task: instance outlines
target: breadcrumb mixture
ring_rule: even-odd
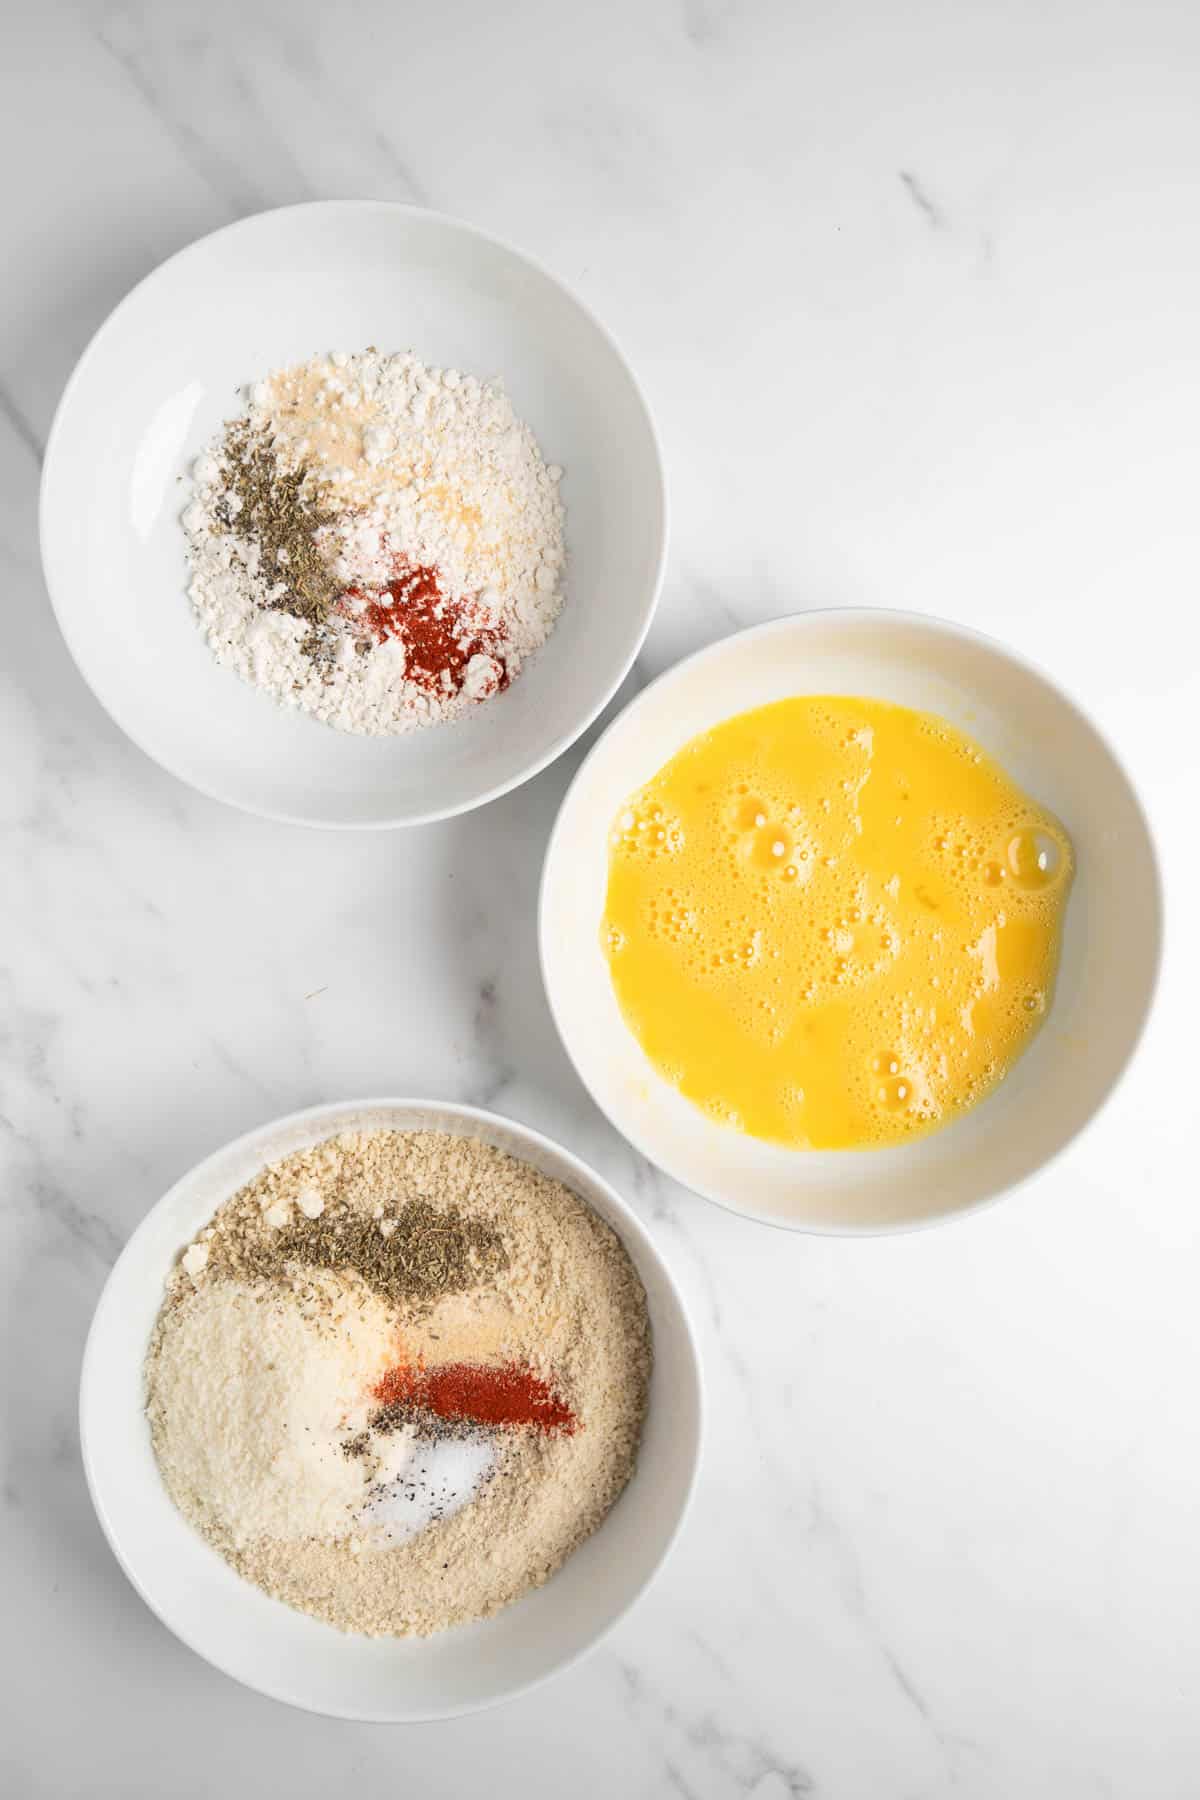
[[[174,1267],[146,1361],[147,1413],[163,1481],[179,1509],[240,1573],[272,1595],[343,1630],[373,1635],[423,1635],[494,1613],[548,1578],[602,1521],[633,1473],[646,1405],[652,1351],[644,1290],[617,1235],[568,1188],[484,1143],[435,1132],[347,1133],[270,1166],[223,1205]],[[410,1430],[371,1437],[371,1390],[389,1364],[435,1367],[440,1363],[519,1363],[553,1386],[579,1422],[570,1434],[507,1426],[432,1446]],[[416,1266],[440,1230],[460,1248],[436,1262],[445,1290],[437,1292]],[[337,1242],[349,1244],[360,1266],[335,1267]]]

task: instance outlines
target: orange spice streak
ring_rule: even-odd
[[[401,1367],[390,1369],[373,1390],[374,1396],[386,1404],[407,1405],[434,1413],[443,1418],[467,1420],[480,1424],[511,1427],[529,1424],[547,1433],[573,1434],[579,1424],[575,1416],[549,1385],[526,1366],[511,1363],[500,1367],[450,1362],[430,1369]]]

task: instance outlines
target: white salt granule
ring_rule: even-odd
[[[498,1458],[492,1435],[431,1440],[409,1431],[375,1443],[387,1445],[384,1466],[376,1478],[377,1488],[359,1515],[374,1548],[406,1543],[435,1522],[452,1517],[474,1498],[483,1484],[495,1471]]]

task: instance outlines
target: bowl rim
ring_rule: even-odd
[[[1040,1179],[1094,1126],[1126,1078],[1142,1046],[1160,992],[1165,930],[1162,862],[1150,816],[1124,761],[1089,711],[1043,669],[990,634],[943,617],[910,609],[875,606],[828,606],[795,611],[731,632],[672,664],[655,677],[612,719],[589,749],[564,794],[547,840],[537,901],[537,939],[543,988],[559,1040],[583,1088],[611,1125],[646,1160],[686,1190],[738,1217],[788,1233],[834,1238],[890,1237],[927,1230],[979,1213]],[[548,874],[569,803],[592,761],[615,729],[626,724],[654,691],[697,663],[717,659],[733,643],[802,626],[807,622],[842,618],[863,626],[903,620],[949,638],[959,638],[1009,662],[1042,683],[1086,723],[1123,777],[1146,836],[1154,901],[1155,947],[1151,977],[1140,1019],[1123,1061],[1086,1118],[1041,1162],[1025,1174],[972,1201],[913,1219],[877,1224],[830,1224],[795,1221],[768,1212],[735,1204],[715,1188],[695,1185],[647,1148],[642,1140],[615,1119],[580,1067],[564,1027],[547,972],[548,923],[546,894]]]
[[[575,1666],[616,1629],[656,1582],[676,1546],[692,1509],[703,1456],[708,1407],[694,1320],[672,1270],[650,1231],[627,1201],[592,1166],[556,1140],[514,1118],[471,1104],[414,1096],[325,1101],[267,1120],[213,1150],[178,1177],[144,1214],[127,1239],[104,1282],[87,1332],[79,1376],[78,1421],[81,1455],[87,1491],[104,1538],[130,1584],[153,1615],[180,1642],[223,1675],[269,1699],[315,1715],[375,1724],[422,1724],[469,1716],[526,1695]],[[640,1249],[648,1255],[678,1311],[683,1349],[695,1397],[696,1428],[690,1447],[690,1467],[678,1515],[650,1572],[614,1615],[567,1657],[547,1670],[483,1700],[405,1715],[344,1707],[329,1709],[298,1698],[270,1679],[254,1683],[232,1669],[197,1640],[190,1628],[167,1616],[128,1555],[109,1518],[93,1464],[90,1436],[96,1399],[95,1346],[110,1304],[115,1277],[156,1215],[174,1199],[181,1188],[236,1151],[253,1152],[259,1142],[286,1128],[389,1108],[419,1110],[443,1118],[494,1127],[532,1147],[546,1150],[603,1192],[623,1230],[630,1226]]]
[[[71,370],[55,408],[43,455],[38,497],[38,543],[43,581],[59,631],[80,677],[102,710],[135,746],[155,764],[196,792],[251,816],[318,830],[373,831],[406,829],[461,816],[509,793],[541,772],[575,743],[607,705],[629,672],[645,640],[662,594],[670,539],[670,504],[662,441],[643,385],[615,337],[575,289],[539,260],[508,240],[453,214],[410,201],[364,199],[322,199],[263,209],[195,238],[159,262],[133,285],[96,328]],[[276,217],[372,211],[418,215],[514,257],[566,297],[603,340],[628,379],[645,424],[655,467],[657,508],[660,520],[658,551],[641,618],[615,676],[572,724],[522,770],[464,801],[400,817],[355,822],[334,817],[315,818],[253,804],[180,770],[171,756],[159,753],[110,708],[81,661],[72,632],[56,598],[51,572],[51,533],[47,496],[77,385],[126,310],[168,271],[222,239],[255,229],[264,220]]]

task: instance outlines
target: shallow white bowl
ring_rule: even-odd
[[[1129,781],[1095,726],[1045,677],[991,640],[966,629],[920,615],[864,609],[815,612],[786,617],[727,638],[670,670],[635,699],[596,743],[564,799],[547,851],[540,903],[541,958],[547,994],[561,1037],[583,1081],[619,1131],[672,1177],[737,1212],[781,1226],[830,1233],[872,1232],[930,1222],[989,1200],[1033,1174],[1069,1142],[1101,1107],[1136,1046],[1152,1000],[1160,957],[1161,899],[1156,856],[1145,819]],[[1061,966],[1053,1007],[1032,1046],[993,1096],[941,1132],[900,1148],[858,1152],[796,1152],[755,1140],[710,1120],[657,1076],[619,1014],[600,942],[610,828],[624,801],[691,737],[739,711],[797,694],[840,694],[880,698],[938,713],[982,743],[1028,791],[1062,818],[1076,846],[1077,874],[1066,917]]]
[[[137,286],[95,335],[66,387],[47,446],[41,498],[42,555],[47,584],[63,634],[85,680],[118,724],[155,760],[195,788],[254,813],[312,825],[363,827],[413,824],[465,811],[525,781],[569,745],[609,699],[635,658],[657,601],[666,549],[666,494],[654,427],[634,376],[605,330],[559,282],[513,249],[466,224],[412,207],[383,202],[326,202],[249,217],[187,247]],[[176,480],[240,403],[238,389],[275,367],[326,349],[368,346],[415,350],[430,362],[504,380],[518,413],[532,426],[548,461],[563,465],[569,563],[566,604],[551,639],[509,690],[452,727],[381,739],[355,737],[283,709],[215,662],[191,613],[180,515],[188,490]]]
[[[634,1215],[610,1187],[573,1155],[528,1128],[470,1107],[407,1099],[320,1105],[252,1131],[189,1172],[149,1213],[122,1251],[101,1295],[85,1350],[79,1403],[84,1468],[97,1514],[116,1556],[144,1600],[179,1638],[226,1673],[269,1696],[316,1712],[376,1722],[413,1722],[463,1714],[516,1695],[566,1667],[590,1649],[643,1592],[670,1549],[689,1503],[700,1454],[702,1400],[698,1360],[685,1309],[664,1262]],[[346,1129],[436,1129],[484,1140],[565,1183],[618,1232],[644,1284],[653,1334],[654,1364],[646,1424],[636,1473],[605,1521],[548,1583],[491,1619],[422,1640],[348,1636],[269,1597],[240,1577],[186,1522],[165,1493],[154,1462],[143,1407],[142,1362],[173,1258],[221,1202],[271,1161]]]

